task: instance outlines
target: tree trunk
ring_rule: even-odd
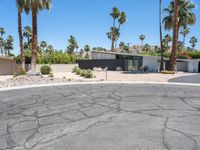
[[[37,53],[37,10],[35,4],[32,4],[32,9],[31,7],[32,11],[32,25],[33,35],[32,50],[32,60],[31,65],[31,69],[34,73],[36,71],[36,67]]]
[[[179,10],[178,12],[179,6],[178,0],[173,0],[175,1],[174,4],[174,21],[173,34],[173,38],[172,49],[170,61],[170,68],[168,68],[172,71],[176,71],[176,63],[177,55],[176,57],[177,53],[176,54],[177,47],[178,37],[179,23],[178,19],[179,15]]]
[[[184,34],[183,39],[183,43],[185,46],[185,40],[186,36]]]
[[[161,61],[160,68],[160,72],[164,70],[164,59],[163,52],[164,54],[163,49],[163,45],[162,38],[163,40],[162,35],[162,0],[160,0],[159,5],[159,18],[160,32],[160,40],[161,54]]]
[[[20,53],[21,62],[21,66],[24,71],[25,69],[25,60],[24,55],[23,42],[22,29],[21,14],[21,13],[18,9],[18,29],[19,37],[20,45],[20,49],[21,55]]]
[[[115,40],[112,38],[111,51],[114,52],[114,44]]]
[[[117,49],[118,39],[117,39],[115,43],[115,51]],[[120,23],[118,29],[120,33],[120,31],[121,25]]]
[[[115,27],[115,23],[116,19],[113,19],[113,27]]]

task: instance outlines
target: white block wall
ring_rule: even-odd
[[[149,71],[157,72],[159,68],[159,66],[158,57],[146,56],[144,56],[143,59],[143,66],[147,66],[149,69]]]
[[[188,71],[190,72],[197,73],[198,72],[199,64],[200,60],[190,60],[188,63]]]

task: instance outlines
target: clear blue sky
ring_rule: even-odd
[[[118,7],[121,10],[126,12],[128,17],[128,23],[122,26],[120,41],[129,42],[136,44],[140,44],[140,40],[137,38],[141,34],[145,34],[146,38],[145,43],[154,44],[159,44],[158,3],[159,0],[92,0],[53,0],[53,6],[50,12],[46,11],[39,13],[38,20],[38,31],[39,41],[44,40],[53,45],[57,49],[66,49],[67,45],[67,40],[70,35],[74,35],[77,39],[79,46],[82,47],[86,44],[93,46],[91,47],[101,46],[106,48],[110,48],[110,42],[107,37],[106,34],[112,24],[112,18],[108,15],[114,6]],[[14,51],[15,54],[19,53],[17,25],[17,10],[15,0],[0,0],[0,27],[6,28],[7,34],[13,35],[15,40],[14,45],[15,48]],[[194,35],[199,39],[198,47],[200,50],[200,25],[198,20],[200,20],[200,13],[198,7],[195,11],[198,18],[195,26],[191,27],[191,32],[189,36],[188,34],[187,40],[188,42],[190,37]],[[23,26],[31,25],[31,17],[24,14],[23,17]],[[200,6],[200,0],[192,0],[199,6]],[[171,0],[165,0],[164,6],[168,6],[167,5]]]

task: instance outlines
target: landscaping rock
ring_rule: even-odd
[[[39,72],[30,71],[26,74],[29,76],[40,76],[43,75]]]

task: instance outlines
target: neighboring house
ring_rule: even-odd
[[[78,61],[79,66],[82,68],[88,69],[92,69],[95,67],[99,67],[103,68],[107,67],[109,71],[110,70],[115,70],[119,67],[120,67],[125,71],[129,70],[130,65],[131,66],[134,67],[135,70],[139,70],[144,67],[147,67],[149,72],[156,72],[159,70],[160,64],[160,57],[154,56],[146,56],[134,54],[129,54],[113,52],[105,52],[95,51],[91,51],[90,54],[90,60],[88,60]],[[200,59],[191,59],[193,60],[185,59],[177,59],[177,71],[192,72],[200,72]],[[164,65],[167,66],[168,62],[169,64],[169,59],[165,59],[165,61]],[[166,68],[167,70],[167,67],[165,67]]]

